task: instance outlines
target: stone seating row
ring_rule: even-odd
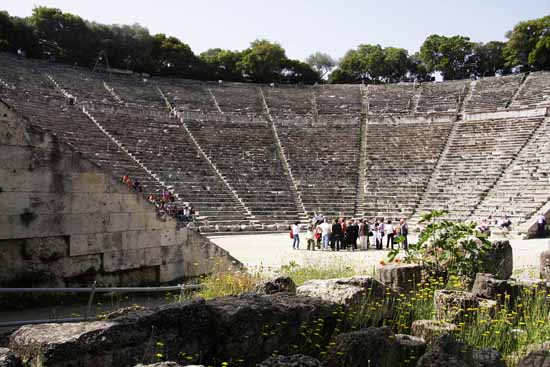
[[[464,218],[469,216],[489,189],[496,183],[503,171],[517,155],[521,148],[528,140],[533,132],[541,122],[540,118],[526,118],[522,119],[503,119],[468,122],[457,122],[456,130],[448,144],[447,152],[441,158],[438,168],[435,172],[418,207],[418,213],[436,209],[449,211],[449,216]]]
[[[517,75],[513,75],[498,77],[490,77],[482,78],[473,83],[470,97],[465,103],[465,111],[468,112],[491,111],[505,109],[519,87],[524,77],[524,74],[519,74]]]
[[[410,124],[397,124],[373,123],[367,125],[366,178],[366,193],[365,214],[370,217],[375,216],[406,217],[411,215],[415,205],[417,204],[436,165],[438,158],[443,150],[452,127],[452,123]],[[388,194],[392,195],[388,199]],[[398,191],[399,195],[395,195]]]
[[[354,203],[357,190],[360,141],[360,123],[354,125],[340,125],[332,124],[325,127],[294,127],[278,126],[277,130],[284,150],[307,212],[315,212],[330,216],[335,216],[342,212],[347,216],[355,215]]]
[[[550,182],[550,139],[550,121],[545,121],[518,155],[513,163],[490,191],[473,214],[473,219],[485,218],[489,216],[500,216],[503,212],[511,217],[515,223],[526,220],[536,214],[538,210],[550,200],[550,193],[548,189]]]
[[[470,81],[444,81],[446,82],[428,83],[424,83],[418,88],[420,93],[417,107],[415,112],[419,113],[444,112],[459,112],[460,106],[468,91]]]
[[[510,105],[511,108],[518,107],[523,108],[545,106],[550,106],[550,72],[531,72],[526,78],[524,84],[525,84],[519,91],[517,95]]]
[[[289,189],[290,182],[285,169],[279,157],[276,142],[271,129],[267,122],[263,124],[243,124],[212,121],[207,122],[187,121],[187,126],[203,150],[221,172],[256,218],[263,223],[269,223],[285,221],[290,222],[298,219],[298,209]],[[277,203],[277,212],[273,210],[271,203]]]
[[[126,113],[126,109],[119,109],[114,113],[92,112],[108,132],[124,145],[126,149],[154,173],[158,175],[159,179],[174,190],[181,202],[194,206],[197,210],[199,215],[207,215],[210,223],[231,218],[236,221],[246,222],[241,209],[235,199],[227,190],[217,175],[197,151],[182,126],[168,116],[168,110],[165,118],[143,118],[130,113]]]
[[[375,85],[367,85],[365,94],[368,111],[369,114],[393,114],[410,113],[414,95],[418,92],[416,83],[399,83],[397,84]]]

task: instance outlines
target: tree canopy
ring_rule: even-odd
[[[36,7],[28,18],[14,17],[4,11],[0,11],[0,51],[14,52],[21,48],[28,57],[39,58],[54,56],[59,62],[89,66],[93,66],[100,54],[107,57],[111,67],[159,75],[170,75],[205,80],[214,80],[292,83],[311,83],[322,82],[326,79],[333,83],[388,83],[409,80],[431,80],[433,73],[439,72],[445,80],[510,73],[516,70],[550,70],[550,15],[521,22],[506,34],[507,42],[493,41],[485,43],[471,41],[469,37],[462,35],[449,36],[433,34],[426,38],[418,52],[411,54],[403,48],[373,44],[361,44],[347,52],[338,62],[327,53],[314,52],[304,62],[287,58],[285,49],[279,44],[265,39],[253,40],[245,50],[228,50],[213,48],[195,56],[189,45],[176,37],[163,34],[151,34],[148,29],[138,24],[126,25],[107,25],[88,21],[78,16],[50,7]]]

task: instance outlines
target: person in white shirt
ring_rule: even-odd
[[[394,248],[394,227],[391,220],[390,221],[388,218],[387,223],[384,227],[384,229],[386,236],[387,240],[386,247],[387,250],[390,246],[390,242],[392,251]]]
[[[330,232],[331,226],[325,221],[327,220],[323,220],[323,222],[318,226],[321,230],[322,241],[324,250],[328,250],[329,248]]]
[[[299,249],[300,240],[299,237],[299,222],[295,222],[293,226],[292,224],[293,243],[293,249]]]

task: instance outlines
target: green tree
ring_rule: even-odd
[[[213,80],[242,81],[242,75],[237,65],[241,58],[241,53],[237,51],[225,50],[218,48],[210,49],[200,54],[199,58],[204,63],[206,70],[205,79]]]
[[[421,46],[419,55],[421,60],[426,66],[428,72],[438,71],[442,73],[444,79],[447,80],[459,79],[467,77],[471,68],[470,62],[470,58],[472,54],[473,45],[469,38],[457,35],[457,36],[448,37],[434,34],[429,36]]]
[[[504,49],[507,43],[495,41],[493,41],[486,43],[477,43],[473,44],[473,54],[470,59],[470,64],[472,65],[474,73],[479,76],[493,76],[496,74],[508,74],[511,72],[510,67],[506,66],[506,61],[504,55]]]
[[[64,13],[60,10],[55,8],[40,7],[36,7],[28,20],[29,24],[33,27],[39,38],[51,42],[57,43],[59,47],[59,53],[58,57],[62,60],[69,62],[85,62],[90,59],[97,50],[92,31],[85,21],[79,17],[68,13]]]
[[[323,78],[336,66],[336,61],[328,54],[320,52],[316,52],[306,58],[306,63],[310,65],[314,70],[316,70],[320,77]]]
[[[256,40],[251,43],[250,47],[243,51],[241,59],[238,63],[238,66],[245,78],[255,82],[271,82],[278,81],[287,59],[285,51],[278,43],[273,43],[267,40],[263,39],[261,40]]]
[[[281,73],[282,80],[288,83],[301,83],[312,84],[316,82],[320,81],[320,76],[318,72],[312,68],[309,64],[296,60],[287,60],[285,64]]]
[[[358,46],[356,50],[349,50],[341,60],[339,66],[331,75],[330,82],[341,82],[362,80],[368,82],[392,82],[401,80],[407,74],[409,67],[409,60],[408,53],[405,49],[391,47],[383,48],[379,45],[362,44]]]
[[[188,77],[193,75],[194,68],[197,68],[197,61],[195,56],[189,46],[175,37],[168,37],[163,34],[156,34],[153,38],[153,45],[151,55],[153,61],[155,65],[155,71],[162,74],[176,74]]]
[[[550,15],[541,18],[525,21],[519,23],[509,32],[506,35],[509,40],[504,51],[507,65],[511,67],[519,66],[524,69],[545,70],[550,69]]]

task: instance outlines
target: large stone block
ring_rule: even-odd
[[[103,270],[106,272],[112,272],[129,269],[134,269],[142,267],[147,267],[161,265],[162,261],[161,256],[161,247],[154,247],[152,248],[120,250],[116,250],[103,253]]]
[[[168,263],[163,262],[160,267],[159,281],[162,283],[169,282],[183,278],[189,276],[188,267],[188,263],[182,260],[176,262]]]
[[[108,224],[110,223],[109,219],[109,215],[106,213],[91,213],[87,214],[70,214],[65,216],[65,229],[66,233],[79,234],[87,234],[94,233],[107,232]]]
[[[33,325],[20,328],[10,337],[10,349],[29,365],[47,367],[97,367],[132,366],[138,363],[149,363],[155,359],[156,348],[143,348],[152,341],[163,341],[163,355],[178,356],[182,353],[201,356],[203,365],[213,365],[215,360],[236,360],[246,356],[247,364],[252,366],[265,360],[277,350],[290,350],[291,346],[300,342],[302,329],[318,325],[319,320],[323,320],[323,326],[319,336],[320,343],[326,343],[338,325],[338,306],[315,299],[278,294],[269,296],[247,295],[221,298],[210,301],[198,300],[164,306],[154,309],[139,310],[109,321],[89,323]]]
[[[494,274],[499,279],[508,279],[512,275],[513,269],[513,250],[508,240],[504,240],[502,241],[494,241],[491,246],[491,247],[481,258],[480,272]]]
[[[475,311],[480,307],[479,299],[472,293],[459,291],[443,290],[436,290],[434,296],[434,302],[437,320],[443,321],[456,324],[460,322],[465,322],[472,321],[475,316]]]
[[[388,265],[380,267],[376,271],[376,279],[385,285],[391,288],[396,292],[408,294],[411,291],[415,289],[422,279],[422,273],[423,267],[416,264],[403,264],[401,265]]]
[[[31,163],[32,151],[25,147],[17,146],[1,145],[0,143],[0,157],[3,157],[0,161],[0,169],[14,170],[27,169]]]
[[[29,171],[25,169],[9,169],[0,168],[0,186],[3,192],[44,192],[61,191],[58,186],[64,185],[65,181],[62,175],[51,170],[44,169]]]
[[[417,320],[412,323],[411,328],[411,335],[419,337],[423,339],[428,343],[432,342],[440,336],[447,333],[452,333],[456,329],[456,325],[442,321],[434,320]]]
[[[29,198],[29,207],[32,212],[39,214],[67,214],[71,212],[71,196],[63,193],[30,193]]]
[[[30,193],[24,192],[0,192],[0,212],[4,215],[18,215],[24,212],[24,210],[29,208],[29,199]]]
[[[70,236],[70,256],[77,256],[91,254],[97,254],[109,251],[118,250],[122,250],[123,246],[123,232],[115,232],[111,233],[98,233],[79,235],[74,235]]]
[[[70,188],[70,192],[79,193],[89,193],[93,192],[98,193],[107,193],[107,183],[109,179],[105,174],[97,172],[79,172],[77,173],[72,173],[69,177],[71,185]]]
[[[138,249],[154,247],[160,247],[161,243],[160,232],[156,231],[149,231],[140,230],[136,231],[130,231],[122,232],[122,249],[125,250]]]
[[[340,334],[335,339],[334,343],[331,348],[327,351],[326,356],[322,361],[323,366],[329,367],[336,366],[357,367],[370,366],[414,366],[414,362],[422,355],[426,347],[425,343],[422,339],[403,335],[398,336],[393,333],[389,327],[384,327],[378,328],[372,327],[353,332]]]
[[[109,218],[106,229],[109,232],[120,232],[129,231],[130,215],[131,214],[123,212],[124,213],[110,213]]]

